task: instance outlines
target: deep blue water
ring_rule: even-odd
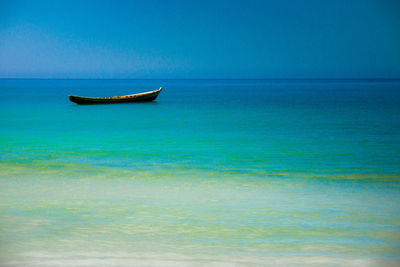
[[[400,163],[400,121],[399,117],[400,95],[400,82],[326,81],[205,80],[1,80],[0,84],[1,104],[2,161],[29,161],[34,160],[68,162],[79,162],[128,168],[148,168],[155,165],[160,168],[191,168],[209,170],[217,172],[241,172],[263,176],[269,173],[282,172],[317,174],[398,174]],[[153,89],[161,85],[165,87],[156,102],[140,104],[78,106],[68,101],[67,94],[96,96],[121,95]]]

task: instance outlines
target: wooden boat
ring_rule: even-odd
[[[109,104],[118,103],[141,102],[149,102],[155,100],[163,88],[161,86],[160,88],[152,91],[135,94],[129,95],[120,96],[106,97],[88,97],[72,95],[69,95],[69,100],[75,103],[80,104]]]

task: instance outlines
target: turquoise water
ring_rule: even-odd
[[[0,80],[0,263],[14,265],[210,265],[324,265],[397,265],[400,258],[400,81],[391,81],[177,80]],[[155,103],[79,106],[68,101],[67,95],[113,96],[150,90],[161,86],[165,88]]]

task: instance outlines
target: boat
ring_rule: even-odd
[[[69,100],[77,104],[110,104],[119,103],[142,102],[149,102],[155,100],[163,88],[164,87],[160,87],[160,88],[152,91],[135,94],[121,96],[105,97],[89,97],[73,95],[69,95]]]

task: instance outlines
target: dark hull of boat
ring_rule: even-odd
[[[85,105],[92,104],[112,104],[121,103],[144,102],[149,102],[155,100],[161,91],[162,89],[161,87],[160,89],[148,92],[143,93],[124,96],[108,97],[85,97],[81,96],[69,95],[69,100],[77,104],[81,104]]]

